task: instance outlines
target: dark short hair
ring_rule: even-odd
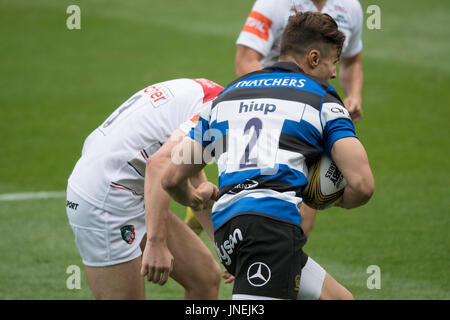
[[[323,55],[328,56],[328,48],[326,48],[325,44],[333,45],[337,48],[338,52],[337,51],[339,57],[345,40],[345,35],[339,30],[337,24],[332,17],[327,14],[316,12],[296,12],[296,14],[289,17],[288,23],[282,35],[280,52],[280,56],[291,56],[295,57],[302,56],[308,53],[310,50],[315,49],[319,50]]]

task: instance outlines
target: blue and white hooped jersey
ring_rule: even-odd
[[[318,159],[323,152],[329,153],[335,141],[345,137],[355,137],[355,129],[348,113],[334,88],[323,81],[306,74],[294,63],[280,62],[268,68],[245,75],[228,85],[211,106],[203,110],[196,126],[188,135],[203,144],[205,150],[215,156],[219,173],[219,199],[213,207],[212,218],[215,231],[227,220],[239,214],[253,214],[262,215],[300,225],[301,217],[298,209],[302,201],[301,192],[307,184],[308,165]]]

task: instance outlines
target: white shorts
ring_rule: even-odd
[[[309,256],[308,259],[304,267],[302,268],[300,282],[300,287],[297,298],[299,300],[318,300],[320,297],[326,273],[326,271],[316,262]]]
[[[66,209],[69,221],[75,236],[75,242],[77,246],[84,264],[88,266],[107,266],[114,265],[130,261],[138,257],[142,254],[140,243],[146,232],[145,223],[145,211],[135,214],[114,213],[105,211],[92,205],[83,199],[68,186],[67,191],[67,196]]]

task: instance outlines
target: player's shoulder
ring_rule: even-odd
[[[213,100],[214,99],[222,92],[224,88],[220,85],[211,80],[204,78],[197,78],[195,79],[189,79],[196,83],[201,87],[203,95],[203,104]]]
[[[152,104],[154,108],[162,111],[168,108],[161,108],[162,106],[175,105],[179,104],[183,102],[187,103],[191,101],[199,100],[203,95],[200,85],[188,78],[181,78],[179,79],[174,79],[151,84],[140,91],[139,94],[147,98],[148,101]]]
[[[331,85],[326,92],[320,110],[321,114],[325,121],[331,120],[339,118],[345,118],[351,120],[351,118],[344,104],[339,95]]]
[[[363,13],[362,7],[359,1],[360,0],[335,0],[335,4],[336,6],[340,6],[346,10],[353,16],[362,17]]]
[[[257,0],[254,4],[250,13],[250,17],[255,16],[254,18],[258,21],[258,14],[260,14],[270,21],[271,26],[279,24],[284,22],[284,18],[290,11],[292,7],[292,0]]]
[[[292,4],[292,0],[256,0],[254,4],[253,8],[270,8],[272,9],[277,8],[277,10],[286,10],[286,8],[291,8]]]
[[[322,105],[334,105],[345,108],[345,106],[342,100],[337,92],[333,89],[331,90],[327,90],[324,96],[323,100]]]
[[[189,95],[196,96],[200,95],[209,100],[213,99],[219,93],[223,90],[223,87],[211,80],[203,78],[178,78],[180,79],[175,79],[157,83],[150,86],[148,88],[160,87],[169,89],[173,95],[177,96],[180,95],[184,96]]]
[[[170,88],[174,90],[181,91],[191,91],[192,89],[197,87],[196,83],[191,79],[187,78],[177,78],[179,79],[174,79],[168,80],[154,84],[154,86],[162,86]]]

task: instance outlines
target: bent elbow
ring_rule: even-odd
[[[170,194],[177,184],[175,180],[173,175],[169,174],[167,172],[163,174],[161,180],[161,186],[164,190]]]
[[[368,179],[370,178],[364,180],[359,183],[357,189],[360,196],[360,205],[363,205],[367,203],[371,198],[372,197],[375,190],[374,182],[373,178]]]
[[[367,188],[363,190],[361,194],[362,194],[361,198],[363,203],[361,204],[365,204],[371,199],[374,192],[374,188]]]
[[[174,180],[174,176],[168,173],[167,167],[164,163],[164,158],[154,154],[146,160],[146,177],[148,176],[149,179],[160,179],[161,185],[162,188],[167,191],[172,188],[175,184]]]

